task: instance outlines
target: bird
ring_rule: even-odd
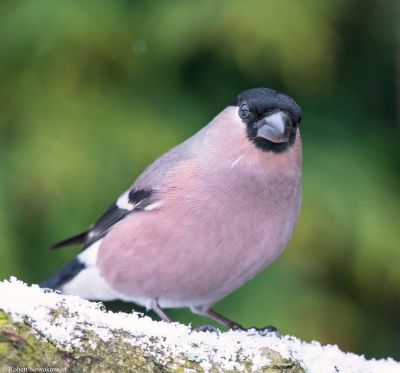
[[[85,231],[53,245],[53,249],[75,244],[84,246],[75,258],[43,282],[41,286],[90,300],[103,301],[120,300],[137,304],[155,312],[162,321],[173,322],[166,310],[170,308],[188,308],[194,313],[205,316],[229,328],[240,329],[241,325],[214,311],[212,307],[219,301],[248,281],[274,261],[287,245],[293,233],[300,210],[302,191],[301,183],[302,147],[299,129],[302,113],[301,108],[293,98],[272,89],[260,87],[246,90],[238,94],[231,103],[193,136],[168,151],[149,166],[144,171],[125,192],[121,194],[99,219]]]

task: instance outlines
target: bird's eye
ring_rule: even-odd
[[[249,116],[250,112],[250,109],[247,103],[245,103],[241,105],[239,109],[239,115],[241,118],[245,118]]]

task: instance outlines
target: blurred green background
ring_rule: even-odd
[[[0,8],[0,279],[14,275],[27,282],[39,282],[76,254],[79,247],[52,252],[46,248],[52,243],[84,229],[157,157],[201,128],[242,90],[260,86],[270,87],[292,95],[301,104],[304,114],[301,126],[304,148],[304,198],[299,224],[290,245],[277,262],[250,282],[218,304],[215,309],[246,326],[276,325],[281,331],[307,340],[316,339],[324,343],[336,343],[343,349],[377,357],[392,356],[400,360],[400,203],[399,110],[400,44],[399,12],[395,1],[332,0],[328,1],[168,1],[2,1]],[[186,310],[171,311],[174,318],[197,325],[206,321]],[[129,310],[133,305],[112,304],[112,308]]]

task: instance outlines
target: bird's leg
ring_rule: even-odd
[[[279,338],[281,335],[279,331],[276,327],[270,325],[263,328],[259,328],[253,327],[247,329],[229,319],[214,311],[210,309],[196,308],[190,309],[195,313],[206,316],[215,321],[227,327],[232,330],[245,330],[254,329],[261,335],[266,335],[270,333],[275,333]],[[194,330],[205,331],[215,329],[211,324],[206,324],[194,329]]]
[[[194,312],[194,313],[209,317],[211,319],[229,328],[229,329],[238,330],[244,330],[244,328],[240,325],[232,321],[218,313],[210,309],[206,309],[201,307],[194,307],[190,309]],[[211,324],[208,324],[203,327],[207,327]]]
[[[160,317],[160,319],[171,324],[172,320],[166,313],[163,308],[161,308],[159,304],[156,302],[153,303],[151,307],[154,312]]]
[[[228,327],[229,329],[234,330],[249,330],[230,320],[218,313],[212,310],[208,310],[204,312],[204,316],[205,315],[214,320]],[[259,328],[253,327],[249,329],[254,329],[261,335],[266,335],[272,333],[279,337],[281,336],[279,330],[275,327],[271,325],[267,326],[262,328]]]
[[[204,312],[204,315],[217,322],[229,328],[229,329],[238,330],[244,330],[244,328],[240,325],[227,318],[216,312],[210,309]]]

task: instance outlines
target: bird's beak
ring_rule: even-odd
[[[264,138],[272,142],[277,143],[281,143],[289,141],[289,134],[288,127],[290,123],[290,119],[288,115],[283,112],[279,111],[273,113],[266,116],[262,119],[257,122],[257,137]]]

